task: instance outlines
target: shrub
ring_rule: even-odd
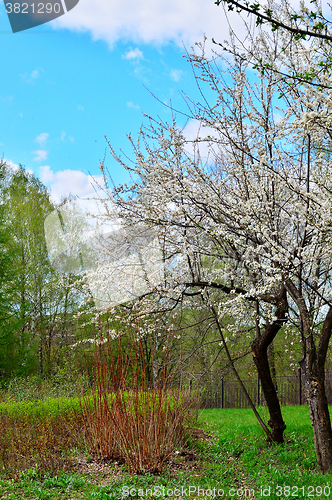
[[[39,415],[20,412],[15,414],[4,413],[0,414],[1,433],[0,438],[0,464],[2,471],[13,476],[18,475],[20,471],[34,467],[41,473],[49,473],[53,474],[71,466],[69,450],[82,444],[82,431],[83,427],[82,416],[78,413],[72,413],[71,419],[66,415],[46,418],[44,413]]]
[[[122,348],[123,339],[120,334],[117,340],[105,339],[101,336],[100,342],[95,347],[94,355],[93,392],[92,396],[85,396],[82,401],[83,412],[86,434],[94,456],[100,459],[114,459],[127,464],[130,471],[135,473],[152,472],[161,472],[165,462],[177,446],[184,444],[187,438],[186,426],[193,417],[193,401],[190,395],[181,391],[180,387],[172,390],[168,367],[169,353],[165,352],[162,360],[158,359],[159,366],[158,375],[149,376],[153,370],[148,370],[144,359],[141,337],[137,336],[126,337],[126,349]],[[150,363],[153,367],[155,359]]]

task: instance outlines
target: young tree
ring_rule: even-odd
[[[9,237],[9,230],[6,224],[6,219],[5,206],[0,194],[0,321],[4,321],[8,316],[10,309],[8,304],[9,300],[4,291],[4,285],[8,279],[10,272],[11,265],[10,260],[10,256],[6,247]],[[4,186],[6,178],[6,171],[4,163],[0,163],[0,193]]]

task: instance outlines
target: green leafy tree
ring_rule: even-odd
[[[9,249],[10,231],[3,194],[8,178],[8,169],[5,163],[1,162],[0,165],[0,374],[3,375],[11,369],[11,348],[13,341],[13,331],[10,325],[10,321],[13,316],[10,287],[8,289],[8,283],[12,282],[13,274],[13,256]]]
[[[4,246],[6,256],[10,256],[10,273],[4,277],[2,292],[6,297],[11,314],[2,330],[9,332],[6,344],[8,348],[2,362],[8,370],[20,374],[37,372],[42,376],[48,376],[57,371],[61,363],[65,362],[63,350],[75,337],[73,314],[79,301],[79,297],[72,285],[74,278],[56,273],[52,268],[48,255],[44,232],[44,221],[48,214],[55,209],[51,201],[47,189],[40,181],[20,167],[17,171],[6,170],[6,180],[2,194],[8,237]]]

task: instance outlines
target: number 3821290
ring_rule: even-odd
[[[5,2],[6,10],[7,14],[14,13],[23,13],[30,14],[28,13],[39,14],[48,14],[53,13],[58,14],[61,10],[61,3],[31,3],[32,4],[25,3],[19,4],[21,3],[9,3]]]

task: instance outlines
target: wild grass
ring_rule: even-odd
[[[34,412],[29,414],[21,412],[15,414],[1,413],[0,418],[1,431],[0,436],[0,469],[16,479],[22,471],[36,467],[40,473],[45,473],[55,474],[62,470],[71,469],[71,451],[75,448],[84,446],[82,439],[83,422],[82,416],[73,412],[70,416],[65,414],[53,416],[44,413],[38,414]]]
[[[37,376],[14,377],[2,383],[0,390],[0,402],[35,402],[46,401],[50,399],[55,399],[63,397],[76,397],[80,395],[83,390],[87,388],[87,380],[86,373],[80,371],[76,369],[71,370],[70,367],[65,367],[50,378],[45,379]]]
[[[285,434],[285,443],[281,445],[268,445],[251,411],[247,410],[204,410],[204,425],[206,429],[210,429],[216,437],[215,441],[209,450],[203,447],[202,452],[206,460],[218,458],[219,467],[210,467],[210,483],[223,484],[228,488],[232,485],[249,486],[255,490],[257,496],[261,496],[260,489],[270,487],[268,497],[272,499],[289,497],[306,498],[330,497],[321,492],[319,487],[327,487],[326,492],[332,495],[332,474],[322,475],[317,465],[314,448],[312,428],[309,416],[308,406],[282,407],[283,414],[287,427]],[[260,411],[267,421],[267,410],[261,407]]]

